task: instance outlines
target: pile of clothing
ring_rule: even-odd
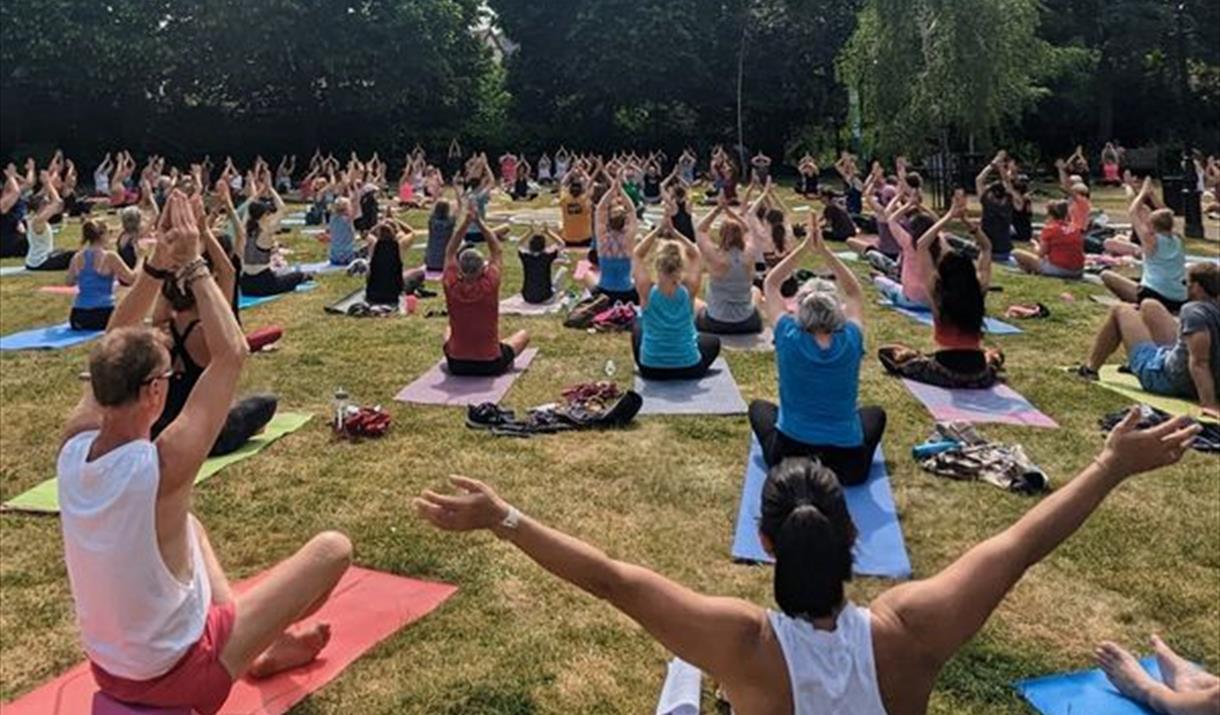
[[[961,422],[937,422],[928,440],[913,449],[913,453],[922,468],[936,475],[961,480],[979,480],[1008,491],[1023,494],[1037,494],[1049,490],[1049,479],[1042,469],[1029,459],[1021,446],[990,442],[980,435],[972,424]]]
[[[611,304],[610,298],[603,294],[580,301],[572,308],[564,322],[565,327],[579,329],[589,329],[599,332],[617,332],[630,330],[633,326],[636,318],[635,306],[621,303]]]
[[[1220,424],[1204,421],[1195,421],[1201,426],[1202,430],[1193,440],[1190,446],[1194,450],[1205,453],[1220,453]],[[1173,419],[1172,415],[1149,405],[1139,405],[1140,417],[1137,427],[1141,429],[1148,429]],[[1099,425],[1104,433],[1108,433],[1120,422],[1125,418],[1129,410],[1125,408],[1104,415],[1099,421]]]
[[[560,401],[531,408],[523,419],[517,419],[515,411],[490,403],[469,406],[466,423],[469,428],[488,431],[495,436],[531,437],[538,434],[551,434],[562,431],[589,429],[621,428],[631,423],[642,406],[642,398],[632,390],[624,392],[613,382],[582,383],[562,390]]]

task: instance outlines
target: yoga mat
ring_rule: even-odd
[[[1132,374],[1120,372],[1117,366],[1105,365],[1099,371],[1100,378],[1096,384],[1105,389],[1123,396],[1135,402],[1150,405],[1174,416],[1187,416],[1197,419],[1203,418],[1201,406],[1186,399],[1156,395],[1143,390],[1138,378]]]
[[[1089,296],[1090,300],[1104,306],[1111,306],[1123,304],[1123,301],[1115,296],[1107,294],[1094,294]]]
[[[284,226],[306,226],[306,220],[304,216],[287,216],[279,220],[280,224]]]
[[[860,256],[854,251],[837,251],[833,254],[841,260],[851,262],[857,262],[861,260]]]
[[[319,226],[307,226],[298,230],[303,235],[317,236],[326,232],[326,228]]]
[[[585,278],[594,268],[593,264],[584,258],[578,261],[573,273],[573,279],[577,281],[584,281]]]
[[[256,435],[235,451],[226,455],[207,459],[200,468],[194,483],[197,485],[229,466],[253,456],[281,437],[298,430],[310,420],[312,415],[304,413],[282,412],[276,415],[260,434]],[[0,510],[55,514],[59,512],[57,485],[55,478],[51,478],[0,505]]]
[[[1220,256],[1209,256],[1194,254],[1187,254],[1185,259],[1188,264],[1193,263],[1204,263],[1209,262],[1220,263]]]
[[[767,327],[762,332],[754,334],[738,335],[727,335],[717,334],[723,349],[734,351],[767,352],[774,352],[774,337],[771,328]]]
[[[492,377],[455,376],[448,373],[444,358],[427,372],[402,389],[395,397],[397,401],[417,404],[455,406],[461,407],[489,402],[498,403],[505,395],[520,374],[526,370],[539,351],[535,348],[529,348],[516,358],[513,369],[503,375]]]
[[[875,454],[868,480],[863,485],[843,487],[846,505],[858,532],[853,554],[853,569],[855,574],[900,579],[910,578],[912,571],[903,534],[897,515],[883,453],[880,446]],[[774,559],[764,551],[758,535],[758,525],[761,515],[761,500],[767,469],[758,440],[752,436],[741,501],[731,553],[735,561],[757,563],[773,563]]]
[[[332,304],[323,307],[326,313],[346,315],[349,308],[357,303],[364,302],[365,298],[365,289],[361,288],[356,290]]]
[[[557,313],[562,309],[564,293],[556,292],[549,302],[542,304],[532,304],[525,301],[521,294],[516,294],[500,301],[499,311],[501,315],[542,316]]]
[[[59,285],[39,286],[38,291],[42,293],[67,296],[74,296],[78,294],[78,290],[77,286]]]
[[[422,581],[355,567],[345,573],[326,604],[305,623],[322,621],[332,625],[331,641],[313,663],[261,680],[242,679],[236,682],[219,715],[281,715],[312,693],[332,681],[360,656],[389,636],[432,612],[456,592],[456,587],[442,583]],[[89,713],[93,696],[97,689],[87,663],[83,663],[0,709],[7,715],[78,715]],[[239,592],[253,585],[261,575],[234,585]]]
[[[58,349],[70,347],[86,342],[101,336],[104,331],[84,331],[72,330],[66,322],[57,325],[31,329],[7,335],[0,337],[0,351],[12,351],[36,349]]]
[[[1155,711],[1131,700],[1118,692],[1099,668],[1019,681],[1013,685],[1018,692],[1031,706],[1044,715],[1154,715]],[[1163,681],[1155,657],[1150,656],[1141,659],[1140,664],[1156,681]]]
[[[919,310],[898,306],[887,300],[882,299],[881,305],[910,318],[921,324],[929,326],[933,326],[933,317],[930,310]],[[987,316],[984,322],[984,331],[989,334],[996,335],[1008,335],[1024,333],[1021,329],[1015,326]]]
[[[240,294],[238,306],[240,310],[244,310],[259,306],[277,300],[290,293],[279,294],[266,296],[248,296],[244,294]],[[300,293],[314,290],[318,285],[316,282],[310,281],[298,285],[295,290],[290,292],[291,293]]]
[[[0,276],[16,275],[28,271],[25,267],[21,265],[14,266],[0,267]]]
[[[425,280],[428,281],[438,282],[442,280],[444,275],[443,270],[441,271],[425,270]]]
[[[656,715],[700,715],[702,671],[675,657],[667,666],[667,673],[656,710]]]
[[[674,380],[668,381],[648,380],[636,375],[634,389],[644,399],[639,415],[679,414],[688,415],[729,415],[746,414],[747,408],[724,357],[718,357],[705,376],[697,380]]]
[[[1059,424],[1041,412],[1016,391],[1004,384],[997,384],[989,389],[948,389],[904,379],[904,383],[911,392],[929,411],[937,421],[962,421],[972,423],[996,423],[1057,429]]]

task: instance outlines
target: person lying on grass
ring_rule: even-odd
[[[499,295],[503,266],[503,252],[500,238],[486,224],[473,204],[467,202],[464,218],[453,233],[446,248],[443,285],[449,318],[443,349],[450,373],[455,375],[492,376],[505,374],[528,345],[530,338],[527,331],[519,331],[501,343],[499,331]],[[488,258],[484,258],[477,249],[463,242],[472,223],[480,233],[488,248]]]
[[[1142,388],[1150,393],[1198,400],[1204,412],[1213,419],[1220,420],[1220,401],[1216,390],[1220,380],[1220,265],[1211,262],[1192,265],[1187,275],[1188,302],[1183,305],[1179,318],[1175,318],[1160,301],[1145,298],[1138,306],[1122,304],[1112,307],[1106,320],[1096,337],[1087,363],[1077,368],[1077,374],[1088,379],[1097,379],[1098,371],[1109,357],[1121,346],[1126,349],[1128,367],[1139,380]]]
[[[1214,715],[1220,712],[1220,678],[1208,673],[1181,657],[1155,634],[1151,639],[1162,681],[1155,680],[1143,669],[1136,658],[1124,648],[1112,642],[1105,641],[1095,650],[1098,664],[1118,691],[1132,700],[1147,706],[1155,712],[1170,715]]]
[[[413,503],[420,516],[439,529],[462,532],[485,529],[518,547],[545,569],[621,610],[678,657],[705,671],[718,682],[738,715],[782,715],[829,712],[884,715],[912,715],[925,712],[942,667],[977,633],[1024,573],[1069,538],[1127,477],[1177,463],[1200,428],[1178,418],[1147,430],[1137,429],[1139,414],[1134,410],[1113,430],[1100,454],[1068,484],[1040,502],[1006,530],[976,546],[934,576],[891,587],[865,607],[854,605],[843,592],[852,575],[852,548],[856,534],[838,479],[817,461],[789,458],[772,469],[764,483],[760,529],[763,546],[775,557],[774,590],[778,612],[745,601],[697,593],[646,568],[612,559],[596,548],[521,513],[482,482],[459,476],[450,477],[457,494],[425,490]]]
[[[225,422],[248,349],[225,296],[200,256],[197,219],[183,192],[173,190],[157,229],[157,244],[147,270],[141,271],[127,299],[149,304],[158,292],[164,273],[195,296],[211,359],[178,417],[154,441],[149,431],[164,409],[174,371],[172,358],[157,330],[136,325],[110,330],[90,353],[88,383],[65,428],[56,471],[67,569],[82,641],[100,691],[125,703],[170,708],[188,707],[207,715],[219,710],[237,677],[264,677],[314,660],[331,636],[327,623],[290,630],[291,626],[320,608],[351,562],[350,540],[336,532],[322,532],[245,593],[233,593],[201,522],[190,512],[195,477]]]

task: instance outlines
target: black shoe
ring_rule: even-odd
[[[494,403],[489,402],[476,405],[469,405],[466,421],[467,428],[475,429],[488,430],[506,425],[515,422],[515,416],[512,410],[503,409]]]

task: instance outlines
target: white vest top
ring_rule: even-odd
[[[151,680],[169,671],[203,633],[211,596],[209,580],[191,521],[186,524],[192,566],[190,580],[185,584],[175,577],[163,561],[157,541],[155,508],[159,479],[158,449],[146,439],[127,443],[88,463],[88,454],[98,433],[91,431],[77,435],[65,444],[58,459],[57,482],[67,569],[83,646],[90,660],[111,675],[132,680]]]
[[[868,610],[848,603],[839,614],[836,628],[833,632],[816,629],[810,622],[791,618],[779,612],[768,612],[771,625],[779,641],[787,666],[792,688],[795,715],[886,715],[878,687],[872,647],[870,614]]]

